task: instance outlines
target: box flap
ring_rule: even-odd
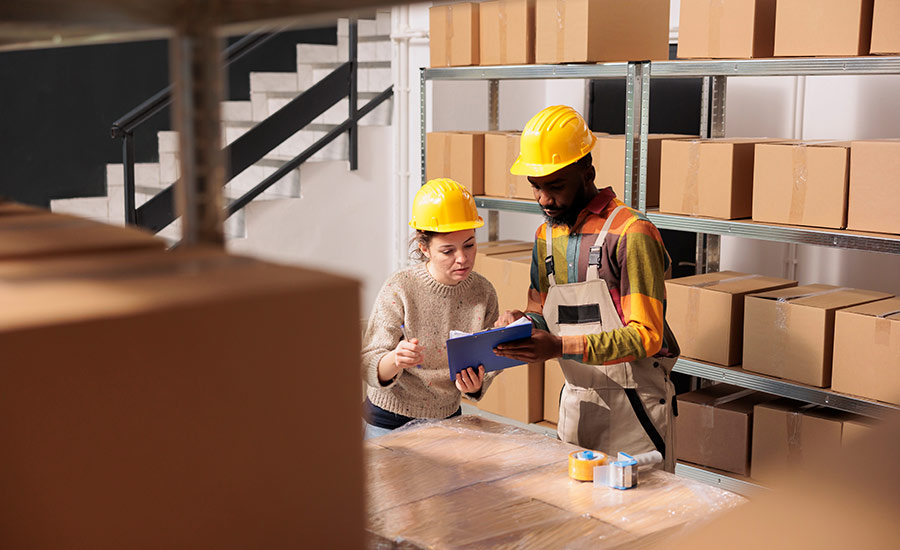
[[[731,294],[744,294],[778,286],[794,284],[795,281],[753,274],[748,274],[730,271],[701,274],[667,281],[668,284],[678,285]]]
[[[677,396],[677,400],[681,403],[693,403],[702,405],[707,404],[722,397],[732,395],[745,389],[741,387],[723,383],[718,383],[697,390],[681,394]]]
[[[835,309],[891,297],[888,293],[822,284],[813,284],[765,292],[751,295],[750,298],[769,300],[822,309]]]
[[[21,330],[42,326],[78,323],[96,319],[121,318],[177,308],[190,308],[197,305],[249,298],[302,289],[306,292],[326,292],[330,289],[351,288],[359,284],[350,279],[318,271],[272,264],[246,257],[230,255],[214,249],[180,249],[174,252],[150,251],[50,259],[39,262],[18,262],[0,267],[0,290],[4,306],[0,310],[0,332]]]
[[[888,319],[892,321],[900,321],[900,297],[894,297],[844,309],[842,312]]]
[[[760,146],[768,147],[785,146],[832,147],[846,148],[850,147],[851,143],[850,141],[831,140],[781,140],[776,142],[768,142],[760,143]]]

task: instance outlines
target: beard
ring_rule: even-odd
[[[580,187],[577,193],[570,204],[558,216],[550,216],[544,210],[542,213],[545,221],[553,227],[565,226],[569,229],[573,228],[581,211],[587,206],[588,201],[586,193],[583,187]]]

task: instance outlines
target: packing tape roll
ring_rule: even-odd
[[[595,466],[601,466],[606,464],[608,460],[608,456],[602,452],[596,451],[575,451],[569,454],[568,468],[569,476],[573,479],[581,481],[593,481],[593,471]]]

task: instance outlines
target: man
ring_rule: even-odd
[[[554,106],[542,110],[528,122],[521,137],[520,155],[511,168],[513,174],[527,176],[547,222],[536,231],[527,310],[505,312],[497,322],[500,326],[526,315],[536,324],[531,338],[498,346],[497,354],[531,363],[559,357],[566,381],[561,395],[558,434],[562,440],[608,453],[625,452],[631,454],[657,450],[663,454],[667,471],[674,470],[673,426],[674,392],[669,375],[679,348],[664,321],[665,277],[669,259],[657,228],[640,213],[624,206],[610,188],[598,190],[594,184],[595,172],[589,155],[596,139],[581,116],[572,107]]]

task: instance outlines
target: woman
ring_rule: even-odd
[[[461,414],[460,399],[462,393],[475,400],[480,399],[494,373],[485,378],[484,367],[468,368],[451,381],[445,343],[451,329],[474,333],[492,327],[498,316],[497,294],[489,281],[472,270],[476,256],[475,229],[483,225],[471,194],[457,182],[444,178],[429,181],[419,189],[414,200],[410,224],[416,231],[413,241],[413,255],[419,262],[392,275],[380,290],[370,317],[363,343],[362,358],[363,377],[368,386],[364,411],[367,438],[385,434],[417,418],[445,418]]]

